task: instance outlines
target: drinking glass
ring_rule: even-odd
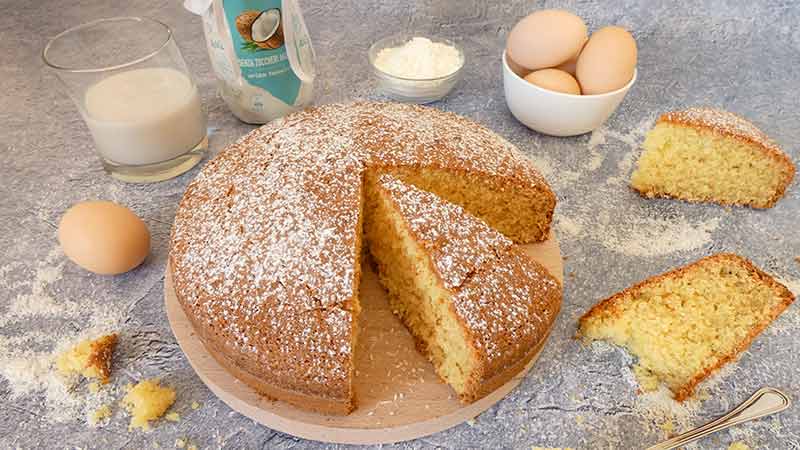
[[[206,115],[202,107],[197,87],[189,72],[168,26],[156,20],[139,17],[116,17],[89,22],[64,31],[52,39],[44,48],[42,56],[46,65],[54,71],[77,106],[93,138],[95,148],[106,172],[118,179],[129,182],[154,182],[172,178],[189,170],[203,158],[207,149]]]

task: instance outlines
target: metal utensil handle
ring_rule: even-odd
[[[749,398],[727,414],[706,424],[648,448],[647,450],[668,450],[677,448],[688,443],[729,427],[779,412],[785,410],[791,405],[791,401],[787,395],[777,389],[765,386],[757,391]]]

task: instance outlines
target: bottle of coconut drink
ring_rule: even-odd
[[[246,123],[263,124],[310,105],[313,99],[314,54],[309,35],[296,0],[185,0],[184,5],[188,10],[201,16],[212,67],[216,75],[221,95],[235,116]]]

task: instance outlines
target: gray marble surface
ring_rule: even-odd
[[[436,0],[416,1],[345,0],[334,2],[302,0],[302,6],[318,55],[318,103],[380,98],[370,77],[366,53],[371,42],[388,34],[409,30],[452,37],[464,46],[468,60],[463,79],[451,96],[432,106],[460,113],[492,128],[533,157],[553,185],[559,198],[556,222],[566,266],[565,300],[557,325],[537,365],[513,394],[474,420],[438,434],[398,445],[403,448],[529,448],[533,446],[587,448],[641,448],[662,439],[671,425],[677,430],[721,414],[762,385],[777,386],[800,400],[800,315],[795,305],[758,339],[741,359],[703,389],[709,399],[682,409],[637,394],[625,352],[605,345],[586,347],[573,339],[577,319],[592,303],[645,277],[714,252],[732,250],[750,258],[797,290],[800,278],[800,237],[797,232],[800,194],[796,181],[776,207],[767,211],[645,200],[632,193],[625,184],[645,130],[659,112],[691,105],[715,105],[751,118],[798,160],[800,136],[800,6],[792,0],[753,2],[709,0],[685,2],[606,1],[528,1]],[[164,313],[162,291],[169,231],[177,203],[196,169],[174,180],[152,185],[121,184],[105,175],[96,159],[88,131],[54,75],[45,71],[39,55],[47,39],[70,26],[93,19],[118,15],[142,15],[158,18],[173,27],[178,44],[198,82],[210,118],[212,155],[253,127],[237,122],[217,95],[198,18],[183,10],[177,0],[134,0],[127,2],[55,1],[17,2],[2,0],[0,11],[0,236],[0,448],[172,448],[180,438],[204,448],[322,448],[327,446],[277,433],[234,412],[210,393],[191,369],[171,333]],[[584,17],[591,29],[613,23],[633,30],[639,46],[639,79],[618,111],[598,133],[572,138],[550,138],[530,131],[514,120],[504,103],[499,58],[509,26],[528,12],[541,7],[565,7]],[[116,371],[109,395],[116,400],[126,382],[156,375],[178,390],[179,423],[162,422],[149,433],[127,431],[127,417],[116,408],[110,421],[97,429],[87,426],[82,410],[9,368],[39,358],[101,319],[99,313],[118,320],[122,341],[114,360]],[[90,275],[68,262],[58,249],[54,228],[65,209],[75,202],[95,198],[114,200],[130,207],[145,220],[153,234],[152,254],[140,268],[116,278]],[[800,411],[796,406],[773,419],[762,420],[700,442],[695,448],[726,448],[732,441],[743,441],[753,448],[800,449]],[[86,386],[78,386],[74,394],[86,395]]]

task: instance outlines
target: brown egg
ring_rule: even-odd
[[[506,54],[506,61],[508,65],[512,72],[523,78],[532,71],[524,67],[523,67],[515,62]]]
[[[581,48],[575,55],[565,62],[560,64],[554,68],[570,73],[574,77],[576,74],[576,68],[577,60],[580,54],[580,52],[583,48],[585,44],[588,40],[588,36],[581,45]]]
[[[109,201],[89,201],[76,204],[67,210],[60,222],[58,230],[58,239],[66,256],[81,267],[95,273],[107,275],[125,273],[141,264],[150,251],[150,234],[144,222],[129,209]]]
[[[581,90],[579,85],[573,76],[564,71],[557,69],[542,69],[531,73],[525,77],[525,80],[539,87],[553,91],[558,92],[577,95],[581,95]]]
[[[507,53],[515,62],[524,67],[531,70],[553,67],[565,62],[579,52],[581,47],[587,36],[587,27],[581,18],[567,11],[561,10],[548,9],[535,12],[519,21],[512,29],[507,40]]]
[[[637,50],[636,43],[632,35],[626,30],[620,27],[612,26],[602,28],[591,35],[579,56],[576,68],[576,74],[584,95],[599,94],[614,91],[623,87],[632,79],[637,64]]]

